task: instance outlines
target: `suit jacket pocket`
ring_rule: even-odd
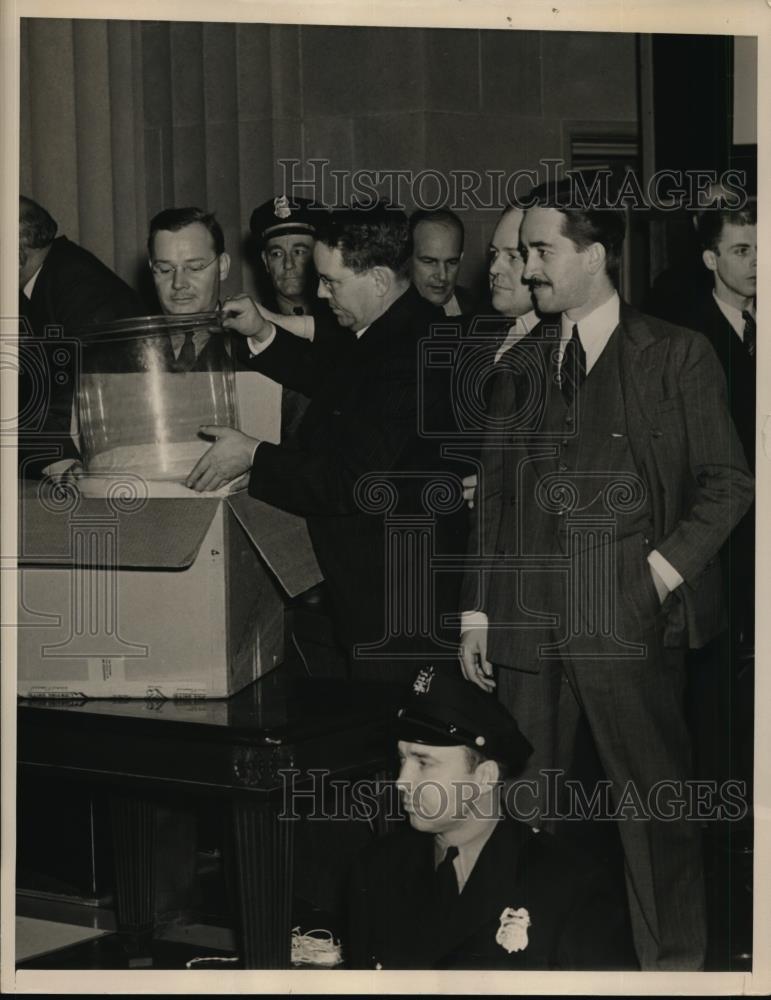
[[[647,559],[650,545],[644,536],[639,533],[620,540],[617,544],[617,575],[619,594],[621,604],[631,608],[635,616],[645,625],[653,624],[662,612],[662,603],[659,598]]]

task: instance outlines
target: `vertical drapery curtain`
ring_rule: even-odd
[[[329,171],[422,171],[487,173],[537,169],[540,160],[569,155],[568,138],[577,128],[594,136],[637,134],[635,36],[586,33],[457,30],[52,19],[21,20],[21,190],[45,205],[59,222],[61,231],[94,252],[133,286],[144,290],[150,282],[143,251],[149,218],[163,207],[195,204],[218,214],[234,264],[224,294],[253,289],[241,247],[253,208],[282,190],[281,159],[329,161]],[[462,210],[467,237],[460,281],[479,290],[486,284],[485,253],[498,208],[471,205]],[[330,203],[337,193],[333,189],[315,193]]]
[[[23,19],[21,30],[21,191],[43,204],[59,222],[60,231],[89,249],[136,288],[145,282],[144,248],[149,218],[164,207],[194,204],[217,212],[234,263],[226,292],[251,287],[250,275],[242,260],[241,247],[252,209],[271,195],[281,179],[276,156],[301,156],[302,138],[297,92],[299,29],[284,26],[49,19]]]

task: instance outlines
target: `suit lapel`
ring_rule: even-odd
[[[620,324],[622,336],[619,353],[620,377],[630,444],[636,464],[640,469],[652,435],[657,432],[653,416],[662,397],[663,387],[662,374],[665,370],[670,340],[666,337],[657,337],[642,315],[622,302]]]
[[[526,441],[527,447],[539,475],[545,475],[553,471],[555,458],[554,443],[544,439],[548,414],[549,394],[553,381],[554,360],[553,355],[559,343],[559,336],[547,342],[545,334],[547,320],[543,320],[527,335],[504,355],[497,365],[502,366],[507,363],[507,355],[511,354],[512,404],[520,419],[526,411],[529,415],[527,426],[517,426],[518,434],[527,433]],[[515,364],[517,358],[528,359]]]

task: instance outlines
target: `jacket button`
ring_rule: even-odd
[[[565,416],[565,423],[569,425],[573,424],[574,420],[574,418],[571,413]]]
[[[559,471],[563,472],[568,471],[568,466],[565,462],[560,462],[559,465]]]

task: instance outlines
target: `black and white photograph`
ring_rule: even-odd
[[[253,5],[18,4],[4,16],[2,359],[2,984],[3,992],[768,993],[769,747],[764,502],[771,422],[756,286],[770,273],[758,251],[766,199],[769,8],[737,3],[735,17],[719,17],[719,4],[634,5],[538,4],[397,10]],[[18,288],[10,284],[18,220]]]

